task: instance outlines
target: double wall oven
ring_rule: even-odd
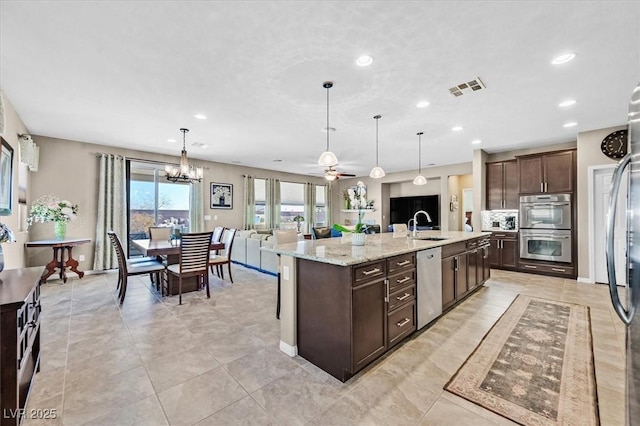
[[[528,259],[572,263],[572,219],[571,194],[545,194],[545,195],[520,196],[519,222],[520,226],[520,258]]]

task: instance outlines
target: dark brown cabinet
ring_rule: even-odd
[[[518,188],[518,169],[516,160],[503,161],[505,162],[486,163],[487,183],[487,209],[491,210],[502,209],[517,209],[519,201]]]
[[[490,243],[490,253],[489,262],[491,267],[497,269],[505,269],[512,270],[518,268],[519,253],[518,248],[518,232],[495,232],[491,234]]]
[[[443,311],[451,307],[468,295],[484,283],[489,277],[490,273],[489,262],[488,264],[490,250],[487,237],[443,246],[442,253],[442,305]]]
[[[35,373],[39,371],[40,359],[40,277],[42,272],[42,268],[27,268],[1,271],[0,276],[2,287],[0,294],[0,363],[0,425],[18,425],[25,407]]]
[[[353,266],[340,266],[297,258],[298,351],[301,356],[342,381],[346,380],[416,330],[416,253],[410,253]]]
[[[575,188],[575,173],[576,167],[575,150],[567,150],[521,156],[517,156],[517,162],[519,178],[519,191],[520,195],[529,194],[552,193],[572,193]]]

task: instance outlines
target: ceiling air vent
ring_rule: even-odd
[[[469,93],[469,89],[472,91],[477,91],[482,89],[486,87],[479,77],[476,78],[467,82],[459,84],[449,89],[450,93],[454,96],[457,97],[461,96],[466,93]]]

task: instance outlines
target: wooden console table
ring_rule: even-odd
[[[45,266],[45,270],[41,276],[40,283],[44,284],[49,277],[55,273],[55,269],[59,268],[59,276],[65,284],[67,282],[66,269],[67,267],[81,278],[84,276],[84,272],[77,269],[79,264],[72,256],[72,247],[84,244],[91,242],[91,239],[85,238],[79,239],[47,240],[32,241],[25,243],[26,247],[52,247],[53,251],[53,259]],[[65,261],[65,250],[67,254]]]

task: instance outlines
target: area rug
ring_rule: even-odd
[[[488,332],[475,350],[445,386],[444,389],[520,424],[527,425],[599,425],[589,307],[585,306],[542,299],[520,295]]]

